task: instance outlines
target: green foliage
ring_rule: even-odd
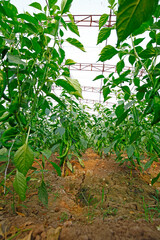
[[[22,201],[24,201],[26,199],[26,195],[27,185],[25,176],[22,174],[24,173],[22,173],[17,170],[15,178],[13,184],[13,186],[16,192],[19,196]]]
[[[67,29],[79,36],[79,32],[73,17],[69,12],[73,0],[62,0],[60,8],[57,4],[57,0],[48,0],[44,10],[39,2],[34,2],[29,6],[39,11],[32,15],[27,12],[19,14],[15,6],[8,1],[0,1],[0,125],[0,161],[3,161],[0,172],[7,172],[7,166],[8,158],[14,164],[16,175],[12,185],[22,201],[25,201],[27,188],[26,175],[28,180],[29,169],[35,170],[32,166],[37,154],[42,154],[42,165],[38,162],[41,168],[42,178],[38,193],[39,198],[46,207],[48,203],[48,195],[44,177],[45,161],[49,162],[59,176],[64,176],[65,164],[71,172],[73,168],[71,162],[72,157],[76,157],[83,168],[84,165],[81,155],[89,146],[93,146],[101,156],[110,154],[114,152],[117,156],[116,160],[121,164],[127,161],[131,168],[137,165],[145,170],[160,158],[160,84],[159,80],[160,64],[156,62],[160,54],[159,16],[159,9],[158,0],[151,1],[137,0],[123,0],[119,2],[116,25],[111,28],[106,28],[105,25],[108,20],[108,14],[103,14],[99,21],[99,31],[97,44],[101,43],[109,38],[112,31],[117,31],[118,41],[117,46],[108,45],[103,48],[100,54],[99,61],[104,62],[116,56],[119,60],[116,65],[116,73],[112,73],[108,76],[102,75],[97,76],[94,80],[102,79],[104,83],[102,89],[105,102],[109,100],[111,92],[116,92],[119,101],[111,109],[102,107],[99,103],[95,107],[96,114],[90,116],[85,107],[77,103],[77,99],[82,97],[82,90],[77,79],[72,79],[67,65],[76,64],[72,59],[66,59],[62,43],[66,41],[70,44],[85,52],[83,44],[74,38],[63,39],[64,33]],[[58,86],[63,87],[60,97],[51,91]],[[57,151],[59,164],[52,162],[50,156]],[[116,5],[115,0],[109,0],[110,8],[116,13]],[[108,209],[104,216],[116,214],[116,209]],[[138,35],[146,32],[147,30],[149,34],[148,42],[144,41],[145,37]],[[63,17],[63,13],[68,15],[70,22],[66,23]],[[144,165],[142,161],[146,153],[148,160]],[[152,184],[156,183],[160,174],[152,180]],[[126,70],[126,59],[130,65],[130,69]],[[124,41],[128,36],[128,42]]]
[[[69,215],[65,212],[62,212],[60,218],[60,222],[63,222],[68,220],[69,219]]]
[[[98,37],[97,44],[102,43],[105,39],[106,41],[109,36],[110,36],[111,30],[110,28],[104,27],[106,28],[102,28],[99,33]]]
[[[116,54],[120,58],[116,65],[117,73],[111,73],[108,77],[102,76],[98,76],[94,80],[102,78],[104,80],[103,91],[104,101],[108,100],[111,94],[116,92],[118,102],[110,112],[106,107],[103,114],[101,108],[97,109],[102,117],[94,117],[96,124],[94,131],[96,131],[95,143],[95,147],[101,155],[104,151],[105,155],[115,150],[117,157],[117,161],[121,164],[125,162],[130,162],[132,166],[135,166],[135,162],[142,168],[146,169],[151,166],[154,161],[158,161],[160,154],[160,150],[159,146],[160,140],[159,129],[160,125],[160,86],[159,79],[160,67],[157,63],[160,54],[159,47],[159,22],[157,18],[159,17],[159,6],[157,0],[153,1],[136,0],[132,1],[123,0],[119,2],[116,23],[115,23],[118,40],[117,46],[106,45],[101,51],[99,61],[103,62],[112,59]],[[102,34],[102,28],[101,20],[99,23],[101,27],[98,37],[98,41],[102,41],[106,39]],[[141,161],[146,153],[148,157],[148,162],[144,165]],[[116,6],[114,2],[110,1],[111,9],[116,13]],[[130,69],[125,70],[126,61],[130,63]],[[153,183],[158,180],[159,175],[151,181]],[[128,159],[122,156],[122,152],[127,155]],[[142,37],[142,33],[150,37]],[[100,133],[99,128],[104,129],[107,128]],[[108,114],[114,112],[111,118]],[[99,122],[104,121],[105,125]],[[111,31],[115,31],[113,26]],[[148,42],[144,43],[145,38]],[[128,37],[127,42],[124,40]],[[110,135],[112,132],[112,138]]]
[[[25,176],[30,168],[31,168],[32,165],[34,160],[34,156],[33,152],[26,142],[24,145],[19,148],[16,152],[14,156],[14,163],[19,172],[20,172]]]
[[[6,81],[4,72],[1,70],[0,73],[0,98],[1,98],[4,92],[6,85]]]
[[[77,25],[75,23],[71,22],[67,24],[68,28],[74,33],[79,36],[80,36]]]
[[[153,105],[154,111],[154,118],[151,124],[153,125],[159,122],[160,120],[160,97],[158,96],[154,96],[154,107]]]
[[[76,62],[71,59],[67,59],[65,62],[65,65],[74,65]]]
[[[88,148],[89,144],[89,134],[92,124],[89,113],[86,112],[84,107],[77,104],[74,100],[70,98],[65,94],[63,95],[65,100],[66,108],[61,107],[63,106],[58,105],[56,106],[52,109],[53,115],[50,116],[50,121],[53,125],[52,130],[52,141],[50,141],[50,149],[54,152],[58,151],[59,153],[59,157],[58,157],[60,160],[59,165],[62,166],[66,161],[66,165],[72,172],[72,166],[69,161],[71,160],[72,156],[74,156],[78,159],[79,163],[83,166],[83,162],[81,158],[81,152],[82,152]],[[49,162],[53,165],[51,161]],[[55,168],[57,172],[58,169]]]
[[[56,163],[49,161],[56,171],[59,177],[60,175],[61,177],[61,169]]]
[[[1,164],[0,169],[0,173],[3,173],[5,168],[6,168],[6,167],[8,160],[8,152],[6,148],[1,148],[0,151],[0,162]]]
[[[104,47],[101,52],[100,55],[99,61],[102,61],[103,62],[110,59],[118,53],[118,52],[113,46],[109,45],[108,45]]]
[[[153,186],[155,182],[157,182],[160,177],[160,173],[158,173],[158,175],[154,178],[152,179],[151,183]]]
[[[1,138],[1,141],[4,147],[9,148],[12,146],[12,142],[10,141],[13,141],[13,138],[14,140],[19,132],[17,128],[18,127],[10,127],[4,131]],[[7,115],[7,119],[6,118],[4,119],[3,117],[3,121],[4,121],[8,120],[10,115],[11,114]],[[21,141],[20,144],[21,146]],[[16,144],[15,142],[14,145]]]
[[[45,182],[42,180],[41,185],[38,190],[38,196],[40,201],[46,206],[48,206],[48,192],[47,191]]]
[[[14,164],[17,173],[13,184],[16,192],[23,201],[26,195],[26,181],[25,177],[31,168],[34,161],[35,152],[42,152],[48,162],[51,152],[50,148],[53,143],[53,127],[48,125],[51,111],[53,115],[53,99],[62,109],[66,107],[63,100],[52,92],[52,85],[58,86],[62,86],[63,91],[76,96],[76,98],[82,97],[82,91],[77,79],[71,79],[69,70],[64,64],[69,65],[74,64],[74,61],[69,59],[65,61],[65,53],[62,47],[64,41],[63,36],[63,30],[68,29],[79,36],[79,31],[73,20],[67,24],[63,18],[63,14],[67,14],[71,18],[72,15],[69,12],[71,6],[72,0],[62,0],[61,8],[56,4],[57,0],[48,0],[44,9],[39,2],[34,2],[30,4],[31,8],[39,12],[31,14],[27,12],[19,14],[17,8],[8,1],[0,1],[0,98],[0,121],[2,132],[0,138],[0,147],[6,147],[7,151],[12,152],[11,157],[11,164]],[[41,168],[42,176],[42,183],[39,192],[39,197],[45,206],[47,204],[47,192],[43,177],[43,172],[45,165],[43,160]],[[67,41],[84,51],[83,45],[78,40],[69,38]],[[58,175],[61,176],[61,169],[56,163],[51,162]],[[60,23],[63,24],[60,30]],[[52,137],[50,133],[52,128]]]
[[[108,209],[103,212],[103,219],[104,221],[105,217],[109,216],[113,216],[117,214],[118,209],[116,208],[109,207]]]
[[[29,5],[30,6],[37,9],[42,11],[42,9],[41,5],[37,2],[34,2]]]
[[[83,47],[82,43],[80,43],[77,39],[73,38],[67,38],[66,41],[70,43],[72,45],[76,47],[85,52],[84,45]]]
[[[52,151],[48,149],[44,149],[42,152],[43,155],[48,159],[51,157],[52,153]]]
[[[117,72],[119,75],[122,71],[125,65],[124,62],[124,60],[121,60],[117,63],[116,68]]]
[[[158,217],[160,217],[160,207],[159,196],[159,192],[157,189],[156,192],[155,197],[154,195],[152,196],[155,202],[155,205],[153,206],[152,207],[147,204],[146,203],[144,197],[142,197],[143,201],[144,215],[146,221],[148,222],[152,222],[153,220],[154,215],[157,214],[158,214]]]
[[[107,21],[109,17],[109,15],[108,14],[104,14],[100,17],[99,24],[99,28],[100,30],[103,25],[104,27],[104,25]]]
[[[109,3],[112,7],[115,2],[115,0],[108,0]]]
[[[95,106],[95,110],[99,113],[93,116],[94,122],[93,121],[92,134],[91,138],[94,147],[101,156],[110,154],[114,152],[117,156],[117,161],[121,164],[128,161],[128,166],[131,167],[139,166],[139,169],[146,169],[151,166],[154,161],[158,161],[159,157],[160,149],[156,147],[160,144],[160,135],[159,137],[160,125],[151,127],[151,121],[142,118],[142,115],[139,115],[140,119],[137,126],[134,117],[128,106],[121,103],[117,106],[115,105],[113,109],[106,108],[99,104]],[[144,165],[142,161],[147,155],[148,162]],[[125,111],[128,111],[128,115],[121,121]],[[141,108],[143,108],[143,104],[136,106],[137,111]]]
[[[66,78],[65,76],[66,80],[62,79],[58,79],[56,82],[57,85],[62,87],[69,93],[76,96],[77,97],[81,97],[82,99],[82,90],[79,83],[77,79],[72,79],[66,76]]]
[[[126,0],[121,2],[120,2],[117,14],[116,27],[118,39],[118,43],[119,43],[124,40],[132,33],[141,26],[141,24],[149,19],[155,11],[156,7],[158,3],[158,0],[151,0],[153,1],[147,0]]]
[[[62,0],[61,5],[61,10],[62,14],[69,12],[71,5],[73,1],[74,0]]]

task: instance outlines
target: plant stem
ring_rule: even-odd
[[[6,182],[7,172],[9,165],[10,161],[10,157],[11,151],[13,147],[15,140],[16,139],[14,139],[8,153],[8,160],[7,165],[5,170],[4,179],[4,195],[6,192]]]
[[[131,40],[135,55],[138,60],[144,68],[148,74],[149,77],[153,85],[153,82],[154,84],[152,76],[149,71],[148,69],[142,61],[139,56],[136,50],[133,40],[132,35],[131,36]]]
[[[21,91],[19,77],[19,66],[18,64],[17,71],[17,79],[18,87],[19,101],[19,106],[21,102],[21,95],[22,97]]]
[[[45,0],[48,10],[49,11],[50,10],[48,0]]]
[[[28,140],[30,132],[30,125],[29,127],[26,140],[26,144],[28,144]]]
[[[44,181],[44,176],[43,169],[40,163],[35,159],[34,161],[38,163],[41,169],[42,173],[42,181]]]

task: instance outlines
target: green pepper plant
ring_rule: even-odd
[[[72,98],[65,93],[62,93],[66,108],[58,104],[53,107],[51,116],[50,117],[50,122],[52,122],[54,139],[52,143],[51,151],[58,151],[59,155],[58,157],[60,160],[59,165],[63,167],[63,175],[64,171],[65,163],[70,170],[73,171],[73,168],[70,162],[71,157],[77,157],[79,162],[84,168],[84,164],[81,158],[81,153],[85,151],[88,148],[91,134],[92,121],[90,118],[90,114],[85,110],[85,106],[78,103]]]
[[[104,62],[109,60],[116,56],[119,60],[116,65],[116,73],[112,73],[106,77],[103,75],[97,76],[95,80],[99,79],[103,79],[103,94],[105,102],[109,97],[111,92],[120,90],[122,94],[123,98],[116,107],[115,112],[116,118],[115,127],[120,129],[125,128],[124,134],[129,137],[129,144],[127,148],[128,157],[132,157],[134,153],[138,156],[141,150],[138,146],[143,145],[143,151],[145,150],[149,158],[145,168],[151,166],[152,162],[157,160],[160,156],[160,150],[159,146],[160,138],[159,130],[160,114],[160,66],[158,62],[160,53],[160,44],[159,23],[160,7],[158,0],[149,1],[151,0],[119,0],[118,3],[114,0],[108,0],[109,6],[116,15],[116,21],[115,25],[109,28],[104,27],[108,17],[107,13],[102,15],[99,21],[99,25],[98,44],[107,40],[112,32],[116,31],[117,35],[117,46],[107,45],[101,50],[99,61]],[[127,64],[130,64],[128,70],[125,68]],[[115,148],[117,149],[118,144],[115,144]],[[132,133],[127,131],[132,129]]]
[[[116,161],[122,164],[127,161],[129,167],[138,167],[141,171],[144,167],[144,170],[151,166],[154,161],[159,161],[159,148],[160,138],[159,136],[160,126],[158,125],[153,126],[150,130],[150,123],[146,119],[142,119],[138,125],[135,123],[133,114],[128,115],[124,120],[119,126],[116,125],[117,117],[115,113],[117,108],[116,104],[111,108],[109,109],[102,105],[100,104],[95,106],[96,113],[92,116],[94,120],[93,122],[92,133],[91,139],[92,139],[94,149],[103,157],[103,154],[107,155],[110,153],[115,153],[117,157],[116,156]],[[141,160],[147,159],[145,158],[149,159],[145,165]],[[121,99],[118,106],[122,106],[122,101]],[[123,106],[127,108],[129,105],[124,106],[123,102]],[[140,105],[136,108],[139,109]]]
[[[69,11],[73,0],[62,0],[60,8],[57,4],[57,0],[47,0],[44,9],[39,2],[34,2],[29,6],[33,8],[35,12],[31,14],[27,12],[19,14],[17,8],[8,0],[1,0],[0,3],[0,122],[1,126],[0,151],[0,157],[7,153],[8,159],[6,163],[5,180],[7,176],[7,170],[10,159],[14,165],[16,173],[13,185],[16,192],[22,201],[26,199],[27,179],[28,170],[31,169],[34,161],[34,151],[43,145],[36,140],[35,144],[32,140],[32,136],[34,137],[39,124],[43,118],[46,125],[48,113],[52,105],[51,100],[55,101],[61,106],[65,107],[63,101],[57,96],[51,92],[53,84],[60,86],[69,93],[77,97],[82,97],[82,93],[80,85],[76,79],[71,79],[67,65],[74,64],[74,61],[70,59],[65,59],[65,53],[62,47],[64,40],[83,51],[85,51],[83,46],[76,38],[71,38],[63,39],[64,32],[68,29],[79,36],[79,32],[72,15]],[[46,188],[43,175],[39,191],[39,196],[43,200],[43,193],[46,193]],[[70,19],[70,23],[66,23],[63,17],[66,13]],[[54,165],[60,175],[59,167],[55,164]],[[42,141],[44,143],[43,134],[41,131]],[[40,130],[44,131],[44,128]]]

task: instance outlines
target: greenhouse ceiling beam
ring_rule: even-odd
[[[111,102],[107,101],[105,102],[101,100],[92,99],[88,99],[84,98],[85,99],[79,99],[79,102],[84,104],[84,103],[88,104],[92,104],[92,105],[96,103],[100,103],[104,105],[104,104],[107,105],[111,105],[115,104],[115,102]],[[88,92],[99,93],[97,94],[102,93],[100,88],[98,87],[82,86],[81,85],[82,91],[83,92]],[[52,90],[55,94],[56,91],[62,91],[63,89],[62,87],[54,85],[52,85]],[[114,92],[113,95],[111,92],[110,96],[115,97],[115,96]]]
[[[116,66],[114,65],[105,64],[101,63],[77,63],[73,65],[69,65],[68,67],[70,70],[83,71],[89,71],[104,72],[114,72],[112,71],[116,72]],[[127,69],[128,71],[128,68]]]
[[[96,87],[85,86],[81,86],[82,90],[83,91],[87,92],[100,93],[100,88]],[[58,86],[52,86],[52,90],[62,90],[62,87]]]
[[[101,16],[102,15],[73,15],[74,20],[75,24],[79,27],[99,27],[99,20]],[[115,25],[116,21],[116,16],[110,13],[109,16],[108,20],[105,24],[104,26],[107,27],[111,27]],[[66,23],[67,23],[71,22],[70,18],[66,15],[63,16],[63,17]]]
[[[98,87],[85,86],[81,86],[82,90],[82,91],[87,92],[91,92],[100,94],[98,93],[102,92],[100,88]],[[54,91],[58,90],[61,91],[63,90],[62,87],[54,85],[52,87],[53,92]],[[110,94],[113,95],[114,97],[114,94]]]
[[[84,104],[89,104],[93,105],[97,103],[98,103],[108,106],[112,106],[116,103],[115,102],[111,102],[107,101],[103,102],[105,101],[100,101],[97,99],[98,100],[94,99],[95,100],[91,99],[79,99],[78,102]],[[56,102],[54,99],[53,102]]]
[[[99,103],[105,105],[111,106],[115,104],[115,102],[111,102],[105,101],[106,102],[102,101],[89,99],[79,99],[79,102],[84,104],[84,103],[88,104],[92,104]]]
[[[116,67],[116,65],[113,65],[101,63],[77,63],[73,65],[69,65],[68,68],[73,71],[92,71],[104,73],[105,72],[111,73],[114,72],[116,73],[117,72]],[[133,71],[134,73],[134,68],[132,67],[127,67],[127,66],[123,68],[123,72],[129,70],[131,70],[131,75]],[[145,71],[143,68],[142,68],[139,73],[138,77],[140,77],[144,75]]]

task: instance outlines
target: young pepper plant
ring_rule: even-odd
[[[53,114],[50,117],[50,122],[52,123],[54,136],[54,142],[51,149],[54,153],[56,150],[59,154],[58,158],[60,159],[59,165],[62,166],[63,172],[63,176],[65,171],[65,164],[73,172],[73,168],[70,162],[71,158],[74,157],[78,158],[80,164],[84,167],[81,157],[81,153],[85,151],[89,145],[90,135],[89,135],[92,124],[89,113],[86,112],[85,107],[77,103],[74,99],[69,97],[64,91],[62,94],[65,102],[66,108],[62,106],[57,104],[52,110]]]
[[[98,44],[109,38],[111,32],[116,30],[117,34],[117,46],[108,45],[103,48],[100,54],[99,61],[103,62],[111,60],[115,56],[119,57],[119,60],[116,65],[116,73],[112,73],[106,77],[103,75],[97,76],[95,80],[100,78],[104,80],[103,91],[104,100],[106,101],[110,95],[111,92],[120,90],[123,94],[123,104],[122,102],[116,107],[115,112],[117,118],[116,123],[116,127],[121,127],[121,125],[125,124],[125,119],[133,119],[137,128],[133,135],[144,132],[141,137],[138,141],[143,142],[145,136],[143,134],[147,134],[144,122],[146,122],[150,132],[156,132],[156,129],[159,129],[160,115],[160,83],[159,79],[160,67],[157,61],[160,53],[159,28],[159,9],[158,0],[149,1],[151,0],[123,0],[118,1],[118,9],[116,9],[117,1],[113,0],[114,1],[109,1],[110,7],[117,16],[115,26],[107,30],[104,26],[107,20],[108,15],[104,14],[100,17],[99,25],[100,31],[98,37]],[[158,146],[160,137],[159,134],[153,134],[152,137],[149,133],[150,138],[147,142],[149,156],[151,156],[153,152],[157,157],[150,159],[145,167],[150,166],[154,159],[157,160],[160,155],[160,150]],[[129,157],[133,151],[132,143],[136,141],[131,133],[132,139],[128,148]],[[126,71],[126,62],[129,62],[130,68]],[[146,43],[144,42],[148,39],[150,40]]]
[[[14,160],[13,162],[17,171],[14,183],[14,187],[21,200],[24,200],[26,196],[26,177],[30,168],[34,160],[34,155],[33,151],[36,147],[35,146],[29,147],[29,143],[42,115],[45,117],[46,113],[50,110],[50,106],[49,102],[53,100],[64,106],[60,98],[51,92],[52,84],[60,85],[64,88],[71,94],[81,97],[81,89],[77,80],[71,80],[69,71],[64,64],[65,60],[65,53],[62,47],[64,41],[62,38],[63,32],[60,26],[66,30],[67,28],[74,32],[78,30],[69,11],[72,0],[62,0],[60,7],[56,4],[57,0],[47,0],[44,9],[39,2],[35,2],[29,5],[37,11],[31,15],[27,12],[19,14],[17,9],[9,0],[0,2],[0,121],[3,131],[0,141],[2,146],[6,148],[10,152],[15,150]],[[69,38],[65,40],[84,51],[83,45],[76,39]],[[63,14],[67,14],[72,20],[71,22],[72,28],[67,25],[63,18]],[[40,190],[45,188],[45,184],[42,178]],[[66,64],[70,64],[69,60]],[[41,111],[41,117],[39,114]]]

